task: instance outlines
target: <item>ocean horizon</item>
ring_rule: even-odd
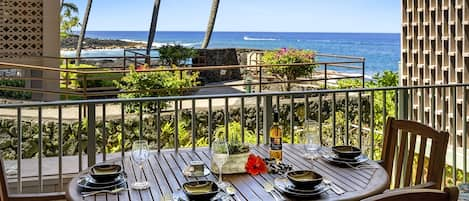
[[[381,72],[385,70],[398,71],[398,63],[400,59],[400,33],[339,33],[317,32],[214,32],[208,48],[236,48],[271,49],[287,48],[308,49],[327,54],[346,55],[364,57],[366,60],[366,74],[371,75]],[[204,38],[205,32],[199,31],[158,31],[156,35],[153,47],[157,48],[167,44],[179,44],[188,47],[199,48]],[[86,37],[91,38],[119,40],[146,43],[148,35],[148,31],[87,31]],[[93,50],[84,50],[81,56],[122,56],[124,50],[120,49],[97,49]],[[73,56],[75,51],[62,51],[61,56]]]

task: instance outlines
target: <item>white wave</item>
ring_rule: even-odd
[[[186,47],[196,47],[194,46],[199,45],[202,43],[200,42],[187,43],[171,42],[163,42],[165,43],[159,42],[153,42],[152,47],[157,48],[159,48],[165,45],[169,45],[171,46],[178,45],[178,44],[183,46]]]
[[[279,39],[271,38],[257,38],[246,36],[244,36],[243,39],[249,41],[257,41],[255,40],[260,41],[274,41]]]
[[[118,39],[125,42],[136,43],[146,44],[148,42],[144,41],[137,40],[125,39]]]
[[[102,49],[88,49],[82,50],[81,55],[82,57],[93,56],[111,56],[122,55],[124,50],[125,49],[119,48],[104,48]],[[61,56],[66,57],[74,57],[76,54],[76,50],[61,50],[60,53]]]
[[[201,42],[185,43],[181,43],[177,41],[173,41],[175,42],[154,42],[152,43],[152,47],[157,48],[161,47],[165,45],[175,45],[179,44],[186,47],[193,47],[201,44]],[[126,39],[119,39],[122,41],[136,43],[145,44],[146,46],[147,42],[147,41],[136,40]]]

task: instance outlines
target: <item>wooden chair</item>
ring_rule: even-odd
[[[50,193],[28,194],[19,194],[13,195],[8,193],[7,179],[5,175],[4,162],[1,158],[0,160],[0,201],[40,201],[61,200],[65,200],[65,194],[62,192]]]
[[[435,201],[457,201],[459,194],[458,187],[449,187],[451,188],[446,188],[442,191],[433,189],[400,189],[373,196],[361,201],[412,201],[416,200]]]
[[[442,178],[445,164],[445,159],[448,140],[449,136],[448,132],[441,132],[418,122],[406,120],[396,120],[390,116],[387,121],[385,129],[381,164],[390,176],[393,179],[393,169],[394,167],[394,188],[400,188],[402,181],[403,187],[422,188],[428,188],[441,189]],[[431,143],[426,176],[424,173],[424,168],[425,154],[427,143],[431,138]],[[415,177],[412,176],[413,172],[414,158],[416,151],[423,154],[418,154],[416,165]],[[416,148],[417,136],[419,136],[420,142]]]

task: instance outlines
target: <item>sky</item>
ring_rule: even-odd
[[[241,31],[264,32],[336,32],[385,33],[400,33],[401,13],[400,1],[392,0],[271,0],[221,0],[220,3],[214,31]],[[94,0],[90,16],[87,30],[98,31],[145,31],[149,29],[154,0]],[[157,30],[162,31],[205,31],[207,24],[212,0],[161,0],[160,10],[158,19]],[[80,10],[79,16],[81,21],[86,6],[87,0],[64,0],[68,2],[76,3]]]

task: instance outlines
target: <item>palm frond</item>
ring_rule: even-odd
[[[61,7],[61,10],[66,9],[71,11],[75,13],[78,13],[79,10],[76,4],[68,2],[64,2]]]

